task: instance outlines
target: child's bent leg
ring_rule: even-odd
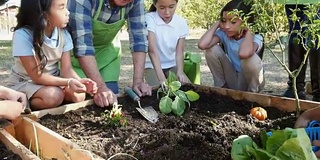
[[[234,89],[238,89],[236,80],[237,79],[237,75],[235,70],[222,48],[218,45],[216,45],[212,47],[212,48],[205,51],[205,56],[207,63],[208,66],[213,76],[214,82],[214,86],[221,87],[222,87],[227,84],[228,88]]]
[[[64,87],[65,98],[64,96],[64,101],[68,103],[74,103],[81,102],[85,100],[86,93],[77,93],[73,91],[66,87],[65,89]]]
[[[57,107],[63,102],[65,95],[63,89],[59,88],[61,87],[49,86],[43,86],[31,97],[30,101],[31,107],[33,110],[37,110],[46,109]]]
[[[245,59],[242,60],[241,63],[243,75],[247,83],[248,87],[247,91],[252,92],[257,92],[261,91],[264,86],[264,79],[263,66],[262,62],[260,58],[257,54],[255,54],[249,58]]]

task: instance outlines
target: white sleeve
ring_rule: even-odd
[[[261,49],[263,45],[263,37],[261,35],[257,34],[255,34],[254,37],[254,44],[255,42],[258,46],[258,48],[255,53],[258,53]]]
[[[189,31],[187,21],[184,19],[182,19],[181,28],[181,33],[179,38],[184,38],[188,36],[189,35]]]
[[[34,48],[32,44],[33,44],[33,37],[31,32],[26,29],[21,28],[21,29],[16,30],[13,35],[12,48],[12,54],[14,57],[25,56],[33,56],[35,52],[34,53]]]
[[[147,16],[145,16],[147,25],[147,30],[155,33],[156,28],[155,19],[151,16],[152,12],[149,13],[145,15]]]
[[[72,50],[73,48],[73,42],[71,36],[67,30],[66,29],[62,30],[63,34],[62,34],[64,37],[64,43],[63,52],[67,52]]]

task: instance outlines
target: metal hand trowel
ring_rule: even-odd
[[[158,120],[158,113],[154,110],[152,106],[145,107],[141,107],[140,101],[140,97],[132,90],[132,88],[127,87],[126,86],[125,91],[130,97],[131,98],[135,101],[139,102],[138,103],[139,108],[136,108],[141,115],[150,122],[152,123],[156,123]]]

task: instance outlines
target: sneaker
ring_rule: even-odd
[[[293,89],[290,88],[288,89],[284,92],[283,96],[289,98],[295,98]],[[298,91],[298,95],[299,99],[305,100],[306,98],[306,93],[303,91]]]

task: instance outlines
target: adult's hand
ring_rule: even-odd
[[[6,100],[2,100],[4,101],[0,101],[0,117],[2,117],[6,119],[12,120],[18,117],[22,112],[24,107],[22,103],[16,101]]]
[[[151,96],[152,94],[152,87],[150,86],[141,79],[141,80],[136,79],[136,80],[133,81],[133,83],[132,87],[135,92],[139,97],[146,96],[146,95]]]
[[[100,107],[104,107],[112,105],[113,103],[117,103],[117,96],[108,88],[104,85],[100,86],[102,87],[98,87],[97,93],[95,94],[93,98],[96,105],[98,105]]]

